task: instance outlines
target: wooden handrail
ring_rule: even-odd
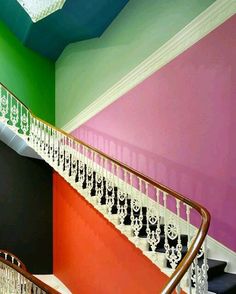
[[[14,258],[20,265],[19,265],[23,270],[28,271],[25,265],[17,256],[10,252],[2,249],[0,249],[0,254],[3,254]],[[10,261],[8,259],[4,259],[6,260]]]
[[[37,278],[27,271],[26,271],[22,268],[8,261],[1,257],[0,258],[0,262],[1,262],[5,264],[13,269],[30,281],[35,285],[48,294],[59,294],[61,293],[52,288]]]
[[[197,255],[206,237],[209,227],[211,218],[209,213],[207,209],[195,201],[190,199],[160,183],[157,182],[134,169],[111,157],[96,148],[95,148],[60,129],[41,119],[34,115],[31,110],[24,105],[28,110],[30,112],[31,116],[38,120],[52,129],[59,132],[78,143],[95,152],[104,158],[110,161],[116,165],[126,170],[139,178],[144,181],[163,191],[172,196],[185,203],[197,211],[201,217],[201,224],[197,234],[192,243],[187,253],[171,276],[169,280],[164,287],[161,293],[166,294],[171,294],[179,283],[193,261]],[[0,85],[12,94],[19,103],[22,103],[18,98],[1,83]]]

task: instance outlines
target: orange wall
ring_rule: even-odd
[[[73,294],[127,294],[155,294],[160,293],[167,277],[143,255],[140,250],[130,243],[126,237],[124,236],[85,200],[62,178],[55,172],[53,178],[54,190],[54,215],[53,219],[54,227],[53,240],[54,238],[54,255],[53,259],[54,273],[57,277],[63,281]]]

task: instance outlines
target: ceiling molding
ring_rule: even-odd
[[[126,75],[121,80],[116,83],[76,116],[61,128],[67,132],[71,132],[75,129],[83,124],[95,115],[108,106],[137,85],[175,58],[212,31],[236,13],[236,0],[217,0],[210,6],[162,46]]]

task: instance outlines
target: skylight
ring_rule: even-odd
[[[28,14],[31,18],[33,22],[36,22],[46,17],[56,11],[62,8],[66,0],[17,0],[24,9]]]

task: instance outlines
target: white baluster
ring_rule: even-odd
[[[172,269],[176,268],[179,261],[181,260],[182,256],[182,246],[180,237],[179,218],[180,201],[177,199],[175,199],[176,203],[177,215],[170,211],[169,213],[169,217],[165,216],[165,245],[164,245],[166,253],[166,257],[167,259],[170,263]],[[173,241],[177,239],[177,245],[175,246],[169,244],[169,242]],[[166,208],[167,200],[167,195],[165,192],[165,209],[167,213],[167,206]]]
[[[19,114],[18,103],[11,94],[10,99],[10,105],[11,103],[10,112],[10,120],[12,124],[13,129],[16,130],[17,130],[16,124],[17,124],[19,118]]]
[[[124,224],[124,222],[126,217],[128,213],[128,196],[126,192],[127,178],[127,171],[125,170],[123,170],[124,176],[124,180],[123,183],[121,179],[119,179],[119,183],[117,193],[117,205],[119,221],[121,228]],[[120,171],[121,173],[122,171],[122,170]]]
[[[136,194],[134,193],[132,193],[131,198],[131,228],[132,226],[134,236],[137,242],[139,233],[142,228],[143,224],[143,219],[142,200],[142,181],[139,177],[138,179],[139,188],[138,193],[139,191],[138,197],[134,195]],[[130,173],[130,184],[133,190],[132,176]]]
[[[101,205],[101,203],[104,191],[104,185],[103,170],[104,158],[97,154],[96,159],[98,166],[98,170],[96,172],[95,195],[97,199],[95,201],[97,200],[97,204],[100,205]]]
[[[157,252],[156,251],[157,246],[160,241],[160,236],[161,232],[160,225],[160,220],[159,193],[160,193],[159,189],[155,188],[156,194],[156,204],[150,204],[147,208],[147,241],[153,253]],[[150,229],[150,224],[153,227],[157,227],[155,228]],[[154,255],[155,257],[157,256],[155,255]]]
[[[7,116],[9,109],[9,98],[10,94],[7,92],[5,93],[1,93],[0,99],[1,111],[1,119],[4,123],[8,123],[7,122],[6,114]]]

